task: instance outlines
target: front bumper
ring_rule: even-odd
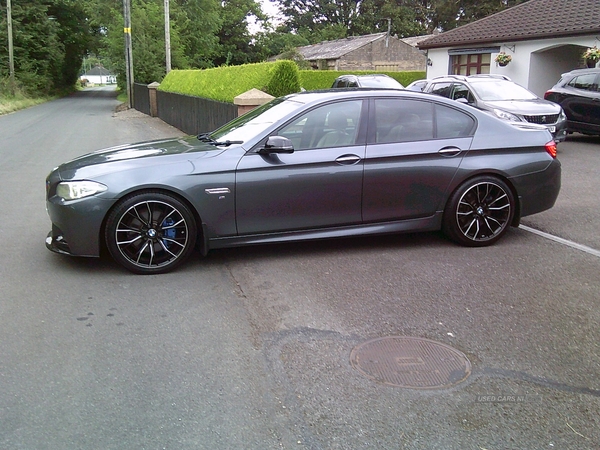
[[[56,232],[54,228],[48,234],[45,241],[47,248],[51,251],[61,254],[72,255],[69,247],[67,242],[62,234]]]
[[[47,210],[52,223],[52,229],[46,239],[46,245],[49,250],[58,253],[79,256],[96,257],[100,256],[101,236],[103,222],[108,212],[115,200],[102,199],[94,196],[78,200],[67,202],[56,196],[52,196],[47,201]]]

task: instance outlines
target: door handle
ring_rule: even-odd
[[[451,146],[452,147],[445,147],[439,150],[438,153],[443,156],[448,157],[453,157],[457,155],[462,151],[460,148]]]
[[[348,154],[347,155],[343,155],[339,157],[335,160],[338,164],[346,165],[350,165],[358,163],[361,159],[358,155]]]

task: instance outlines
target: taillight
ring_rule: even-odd
[[[547,152],[551,157],[556,158],[557,154],[557,144],[553,140],[544,145]]]

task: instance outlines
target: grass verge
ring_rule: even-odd
[[[49,101],[55,98],[55,97],[28,98],[24,97],[20,98],[16,97],[17,98],[0,98],[0,115],[3,115],[33,106],[39,104]]]

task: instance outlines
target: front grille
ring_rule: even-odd
[[[557,122],[559,115],[560,114],[552,114],[548,115],[537,115],[533,116],[527,115],[523,116],[527,122],[538,124],[542,124],[546,125],[549,124],[553,124]]]

